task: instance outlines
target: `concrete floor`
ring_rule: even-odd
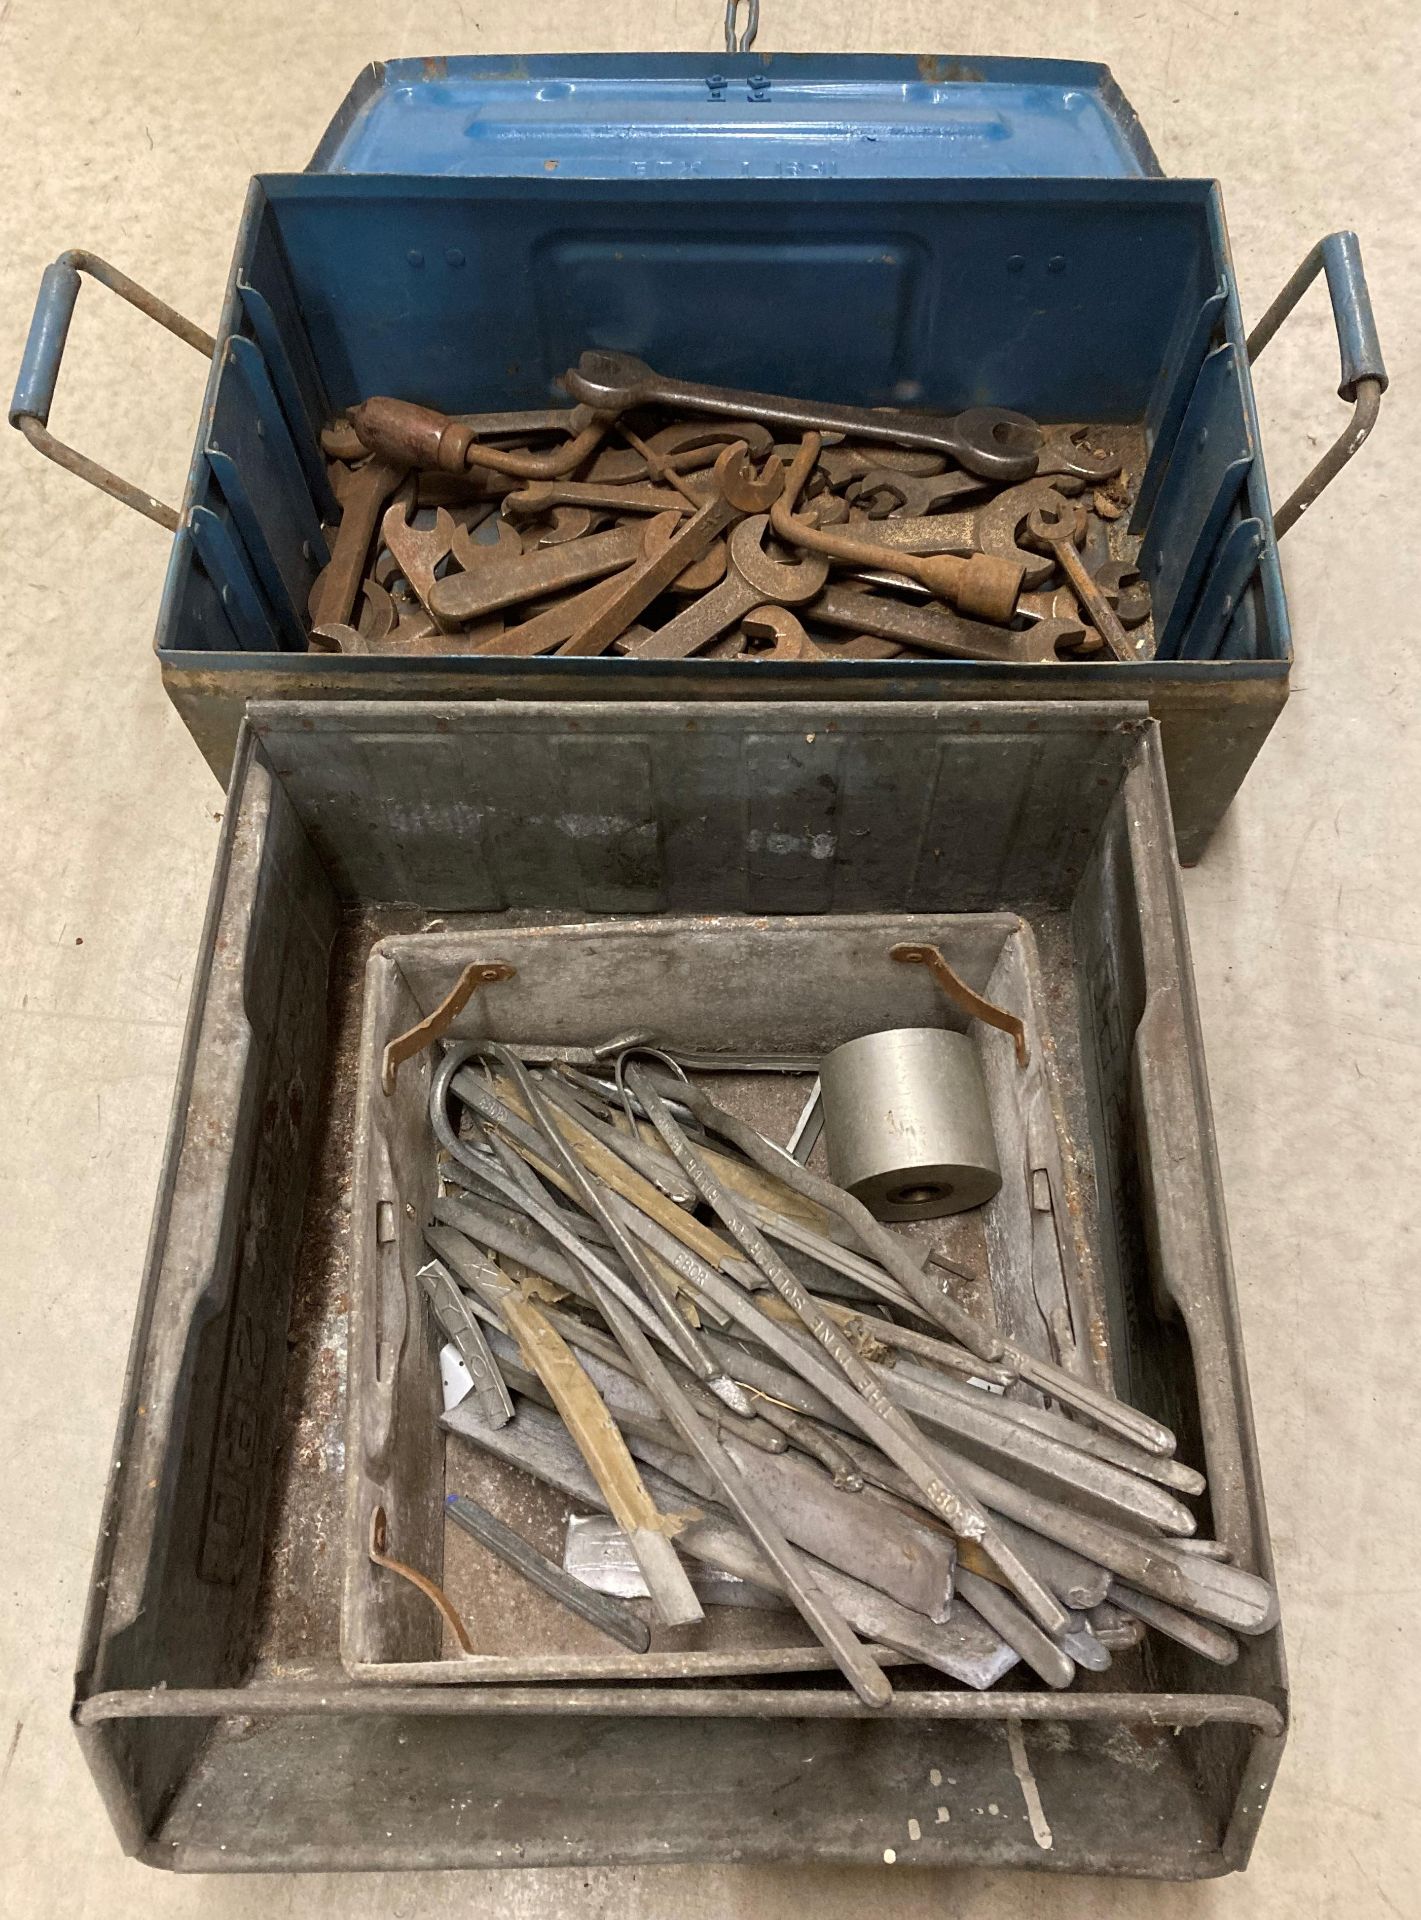
[[[1171,172],[1223,179],[1246,313],[1256,314],[1317,234],[1358,227],[1395,386],[1372,444],[1286,545],[1299,662],[1291,704],[1225,829],[1186,887],[1287,1632],[1297,1720],[1248,1877],[1190,1889],[973,1875],[679,1871],[178,1882],[123,1861],[66,1722],[69,1679],[222,797],[165,699],[148,649],[168,540],[0,434],[0,524],[12,598],[5,635],[0,1046],[11,1089],[0,1110],[6,1334],[0,1356],[0,1456],[7,1566],[0,1583],[0,1913],[17,1916],[555,1913],[898,1915],[1410,1915],[1421,1913],[1414,1858],[1421,1817],[1421,1690],[1410,1628],[1421,1579],[1414,1258],[1421,1065],[1416,959],[1421,933],[1415,539],[1399,520],[1421,424],[1415,315],[1421,302],[1415,216],[1421,12],[1409,1],[1078,5],[1047,22],[1033,5],[764,4],[766,47],[1072,55],[1109,61]],[[720,9],[709,0],[548,5],[493,0],[394,8],[352,0],[156,8],[139,0],[5,0],[0,8],[4,181],[0,372],[16,367],[41,265],[76,243],[108,256],[205,324],[213,323],[248,175],[302,166],[348,83],[370,57],[425,52],[716,46]],[[90,289],[75,324],[54,427],[171,499],[179,495],[201,387],[198,359]],[[1289,483],[1340,423],[1331,328],[1316,294],[1262,368],[1261,397],[1274,487]]]

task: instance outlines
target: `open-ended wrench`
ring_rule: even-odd
[[[726,446],[714,465],[715,493],[697,512],[683,520],[666,545],[654,554],[647,552],[619,586],[619,592],[559,649],[561,655],[589,655],[603,652],[649,606],[654,598],[708,551],[717,537],[741,516],[761,513],[777,499],[785,479],[780,463],[772,458],[764,475],[757,478],[748,464],[743,441]],[[652,520],[649,528],[658,528],[659,520]]]
[[[1040,619],[1024,630],[1010,630],[967,619],[936,604],[910,605],[847,587],[827,587],[803,609],[804,617],[818,624],[847,629],[858,635],[868,634],[945,657],[994,661],[1012,664],[1057,661],[1060,648],[1085,649],[1094,637],[1082,622],[1056,618]]]
[[[891,456],[885,454],[880,445],[865,448],[848,445],[826,446],[821,449],[818,464],[833,487],[838,488],[877,472],[891,473],[895,479],[900,475],[922,478],[942,474],[946,465],[946,456],[929,450],[897,450]],[[786,459],[792,458],[796,448],[792,446],[780,450]]]
[[[384,504],[405,479],[406,466],[375,456],[353,471],[342,501],[342,518],[331,545],[331,557],[318,580],[309,610],[313,627],[348,622],[364,577],[371,543]]]
[[[1035,588],[1048,578],[1053,566],[1048,556],[1021,545],[1018,534],[1035,506],[1080,490],[1081,482],[1067,475],[1056,480],[1034,479],[1003,491],[981,506],[932,515],[895,517],[871,523],[873,544],[898,554],[987,553],[1008,559],[1022,568],[1023,587]]]
[[[662,477],[669,463],[679,473],[688,474],[712,467],[726,445],[743,441],[751,457],[758,459],[769,453],[775,441],[772,432],[758,422],[735,420],[723,421],[676,421],[659,430],[643,443],[643,449],[603,447],[597,454],[586,477],[597,483],[633,482]]]
[[[430,605],[430,595],[436,580],[436,569],[449,557],[460,530],[446,508],[436,509],[433,524],[427,528],[418,527],[407,519],[407,501],[401,496],[386,511],[381,522],[382,538],[397,567],[427,612],[438,621]]]
[[[1135,658],[1132,645],[1106,595],[1102,592],[1075,547],[1085,532],[1085,506],[1056,494],[1034,507],[1027,518],[1026,535],[1034,545],[1042,546],[1053,556],[1074,591],[1084,611],[1091,616],[1104,641],[1118,660]]]
[[[728,570],[723,583],[702,596],[636,648],[636,659],[683,659],[692,656],[743,617],[768,603],[786,606],[810,601],[824,586],[828,573],[828,561],[812,552],[789,564],[776,561],[764,553],[763,540],[770,521],[763,513],[741,521],[730,538]]]
[[[1094,576],[1097,587],[1114,608],[1121,625],[1126,628],[1139,626],[1150,617],[1151,607],[1149,588],[1134,562],[1112,559],[1096,568]]]
[[[619,413],[641,405],[660,404],[693,412],[750,416],[776,426],[837,432],[861,439],[944,453],[982,477],[1005,482],[1026,478],[1035,471],[1037,452],[1043,442],[1040,427],[1025,415],[1001,408],[980,407],[953,414],[907,413],[831,405],[680,380],[657,373],[634,355],[593,348],[562,378],[562,385],[574,399],[601,413]]]
[[[1013,619],[1026,570],[1021,561],[973,550],[964,557],[940,553],[924,557],[893,552],[862,537],[862,533],[822,527],[794,511],[801,489],[816,460],[820,443],[816,430],[805,433],[800,449],[784,475],[783,492],[771,510],[771,522],[777,536],[784,542],[852,565],[894,566],[970,616],[1006,623]]]
[[[619,514],[632,513],[651,515],[668,511],[684,513],[692,510],[691,504],[672,488],[645,484],[639,485],[555,480],[546,482],[533,482],[505,496],[502,506],[503,516],[515,520],[539,516],[561,507],[580,507]]]
[[[1036,472],[1039,477],[1068,476],[1098,483],[1119,473],[1122,465],[1121,457],[1105,448],[1095,448],[1086,444],[1091,428],[1067,425],[1044,429],[1045,438],[1038,457]]]
[[[630,565],[641,553],[645,525],[635,524],[567,543],[505,557],[497,551],[474,570],[446,576],[434,582],[428,601],[430,613],[442,624],[462,624],[498,610],[591,581]]]
[[[476,648],[479,653],[505,657],[528,657],[556,651],[595,615],[607,608],[624,583],[620,574],[559,598],[554,604],[511,627],[493,635]],[[669,543],[677,523],[671,514],[655,517],[644,529],[641,557],[651,559]],[[645,631],[630,626],[620,639]],[[724,543],[719,542],[721,571],[725,566]],[[694,572],[703,562],[696,562],[688,572]],[[672,583],[673,589],[680,587],[680,579]]]
[[[822,661],[832,656],[813,641],[796,615],[783,605],[766,604],[745,615],[741,623],[741,634],[756,642],[755,647],[746,647],[743,657],[753,661]]]
[[[886,464],[866,471],[852,494],[853,505],[875,522],[893,513],[909,516],[931,515],[961,494],[980,491],[983,484],[978,476],[959,470],[934,476],[911,475]]]

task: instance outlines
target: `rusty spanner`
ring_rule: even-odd
[[[712,467],[725,446],[743,441],[751,458],[759,459],[770,452],[775,440],[769,429],[757,422],[736,420],[722,421],[676,421],[654,433],[644,444],[644,452],[633,448],[603,448],[597,453],[587,476],[590,481],[616,483],[640,481],[656,476],[654,470],[669,460],[682,475]]]
[[[1086,513],[1084,505],[1057,494],[1033,507],[1026,524],[1026,538],[1050,552],[1075,592],[1084,611],[1089,614],[1116,659],[1127,660],[1135,657],[1132,645],[1111,604],[1077,552],[1077,542],[1084,536]]]
[[[828,576],[828,561],[810,552],[791,564],[776,561],[764,552],[763,540],[771,522],[762,514],[742,520],[730,537],[728,574],[722,584],[700,597],[635,649],[637,659],[685,659],[695,654],[743,617],[770,602],[785,607],[809,601],[823,588]]]
[[[606,608],[623,583],[620,575],[601,580],[575,593],[564,595],[547,608],[487,639],[475,651],[501,657],[528,657],[554,652],[594,615]],[[668,544],[677,523],[670,513],[653,519],[643,529],[641,556],[651,558]]]
[[[589,655],[603,652],[651,603],[653,599],[706,553],[718,536],[742,515],[761,513],[777,499],[785,480],[782,466],[772,457],[764,474],[757,478],[748,464],[743,441],[724,448],[715,465],[716,492],[706,504],[682,523],[664,548],[634,566],[617,594],[561,647],[560,655]]]
[[[941,553],[925,557],[895,553],[851,533],[817,526],[807,517],[793,512],[801,488],[815,462],[819,449],[819,435],[812,430],[805,435],[798,453],[785,474],[783,493],[770,512],[775,535],[788,544],[804,548],[851,565],[893,565],[928,588],[936,597],[953,602],[964,613],[1004,623],[1013,618],[1024,578],[1022,563],[975,550],[964,557]]]
[[[783,604],[766,604],[747,613],[741,621],[741,633],[758,642],[770,641],[769,646],[759,645],[745,650],[743,657],[759,662],[802,661],[823,661],[831,656],[813,641],[796,615]]]
[[[1045,429],[1045,438],[1038,457],[1036,472],[1041,477],[1068,476],[1098,483],[1119,474],[1122,464],[1120,457],[1107,448],[1090,447],[1086,442],[1091,428],[1065,425]]]
[[[934,476],[920,476],[904,473],[889,466],[878,466],[865,473],[852,494],[853,506],[875,521],[886,517],[890,512],[907,516],[929,516],[963,493],[980,492],[984,484],[978,476],[959,470]]]
[[[437,567],[450,556],[459,529],[446,508],[436,509],[432,526],[425,528],[416,527],[407,519],[407,503],[402,495],[386,510],[381,523],[382,538],[395,563],[425,610],[442,625],[430,606],[430,593],[435,583]]]
[[[583,538],[593,530],[594,522],[605,515],[600,516],[590,508],[577,506],[558,506],[540,520],[527,523],[519,530],[531,534],[533,544],[541,547],[563,544]]]
[[[1084,623],[1058,618],[1045,618],[1022,630],[1009,630],[968,619],[936,604],[913,605],[844,587],[827,587],[804,608],[804,617],[823,625],[846,629],[857,635],[871,635],[945,657],[984,660],[1013,664],[1057,661],[1060,648],[1085,649],[1094,637]]]
[[[1151,602],[1149,588],[1135,563],[1124,560],[1111,559],[1096,569],[1094,576],[1097,587],[1114,608],[1121,625],[1127,629],[1139,626],[1151,616]]]
[[[834,488],[845,487],[852,481],[880,471],[891,472],[893,476],[931,477],[942,473],[946,465],[946,456],[931,451],[900,449],[888,456],[878,445],[866,448],[849,445],[826,445],[821,449],[818,464]],[[786,459],[792,458],[796,448],[792,445],[780,450]]]
[[[525,549],[525,541],[521,531],[501,518],[473,526],[457,523],[450,547],[451,556],[460,569],[471,572],[496,556],[506,559],[520,555]],[[554,543],[539,541],[538,545]]]
[[[546,482],[533,482],[505,496],[501,510],[506,518],[515,520],[542,515],[560,507],[583,507],[603,512],[653,515],[669,511],[683,513],[691,511],[691,505],[675,489],[660,486],[555,480]]]
[[[561,380],[571,397],[599,412],[620,413],[642,404],[660,404],[699,413],[746,415],[777,426],[843,433],[859,439],[942,452],[983,477],[1006,483],[1033,474],[1043,434],[1035,422],[1020,413],[993,407],[972,408],[956,414],[904,413],[831,405],[680,380],[659,374],[634,355],[592,348]]]
[[[1065,475],[1057,480],[1034,479],[1005,490],[978,507],[961,509],[943,514],[892,518],[872,523],[873,544],[899,554],[970,553],[977,551],[998,555],[1021,567],[1023,587],[1036,588],[1050,576],[1051,562],[1043,553],[1031,551],[1019,543],[1018,534],[1035,506],[1066,493],[1079,492],[1081,481]]]
[[[475,570],[446,576],[434,583],[429,596],[429,611],[442,623],[462,624],[507,607],[592,581],[629,565],[639,557],[645,526],[638,524],[505,558],[497,552]]]
[[[331,545],[331,557],[320,577],[310,610],[313,627],[347,622],[364,578],[367,558],[382,506],[405,479],[406,466],[376,456],[354,471],[344,491],[341,521]]]

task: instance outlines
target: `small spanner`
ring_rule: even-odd
[[[331,545],[331,557],[319,578],[310,611],[312,626],[347,622],[364,578],[366,562],[381,510],[389,496],[404,482],[406,467],[375,456],[353,472],[342,503],[342,518]]]
[[[757,478],[748,464],[743,441],[724,448],[714,465],[716,491],[707,504],[681,523],[663,549],[653,554],[647,552],[619,586],[619,592],[561,647],[560,655],[589,655],[601,653],[650,605],[653,599],[706,553],[718,536],[742,515],[761,513],[777,499],[785,481],[781,463],[771,459],[763,476]],[[648,527],[657,529],[660,520],[653,520]]]
[[[679,473],[688,474],[713,466],[725,446],[741,440],[752,458],[759,459],[770,452],[775,437],[759,422],[735,420],[723,423],[703,421],[675,421],[651,436],[644,444],[658,462],[671,460]],[[633,448],[604,448],[598,452],[587,476],[590,481],[614,483],[645,480],[652,474],[645,454]]]
[[[761,645],[746,649],[742,657],[759,662],[782,661],[821,661],[831,657],[812,640],[796,615],[783,605],[766,604],[746,614],[741,623],[741,633],[758,642],[770,641],[769,646]]]
[[[1018,543],[1018,534],[1033,508],[1045,501],[1080,490],[1081,482],[1067,475],[1055,480],[1034,479],[1003,491],[981,506],[936,515],[889,518],[871,523],[873,544],[903,554],[959,553],[986,552],[1008,558],[1023,568],[1023,586],[1032,589],[1048,579],[1052,566],[1045,556]]]
[[[465,571],[474,571],[496,555],[506,559],[520,555],[525,549],[525,542],[521,531],[500,518],[472,525],[457,523],[449,551],[457,566]]]
[[[641,553],[645,525],[638,524],[505,558],[497,552],[475,570],[449,575],[435,582],[429,594],[429,612],[442,623],[462,624],[503,608],[594,580],[633,563]]]
[[[986,660],[1014,664],[1058,661],[1060,647],[1085,648],[1093,636],[1081,622],[1051,618],[1039,620],[1025,630],[1010,630],[967,619],[937,604],[910,605],[842,587],[827,587],[804,610],[804,617],[822,625],[849,629],[856,634],[869,634],[945,657]]]
[[[964,556],[939,553],[924,557],[890,550],[854,534],[817,525],[794,511],[799,494],[819,452],[819,437],[813,429],[806,433],[796,457],[784,474],[783,492],[770,511],[775,534],[788,545],[804,548],[852,566],[896,566],[965,613],[1005,624],[1014,617],[1025,571],[1022,562],[975,550]]]
[[[999,481],[1016,481],[1033,474],[1042,438],[1040,427],[1026,416],[1006,409],[979,406],[956,414],[904,413],[831,405],[680,380],[657,373],[636,356],[592,348],[562,378],[562,386],[576,400],[601,413],[619,413],[644,404],[661,404],[690,411],[750,416],[777,426],[845,433],[859,439],[943,452],[983,477]]]
[[[1114,608],[1121,625],[1127,629],[1139,626],[1151,616],[1151,602],[1149,588],[1135,564],[1129,561],[1112,559],[1096,568],[1094,576],[1098,588]]]
[[[928,516],[962,494],[981,491],[983,484],[979,476],[958,470],[935,476],[908,475],[889,466],[880,466],[865,473],[851,496],[854,506],[876,522],[892,513],[910,516]]]
[[[742,618],[769,603],[789,607],[812,599],[823,588],[828,575],[828,561],[812,552],[791,565],[773,560],[764,552],[763,540],[769,525],[768,515],[759,514],[743,520],[730,536],[727,575],[721,584],[698,599],[637,647],[634,657],[640,659],[684,659],[693,655]]]
[[[557,506],[539,520],[524,523],[519,532],[531,534],[534,546],[543,547],[564,544],[583,538],[591,532],[595,521],[607,518],[586,506]]]
[[[931,451],[904,449],[887,458],[879,445],[865,448],[848,445],[826,446],[821,449],[818,464],[835,488],[843,487],[874,472],[886,471],[895,476],[929,477],[942,473],[946,465],[945,456]],[[798,447],[791,445],[777,449],[786,460],[792,458]]]
[[[691,510],[690,504],[672,488],[646,485],[581,482],[555,480],[531,483],[505,496],[502,506],[504,516],[514,520],[539,516],[559,507],[584,507],[604,512],[654,514],[670,511],[684,513]]]
[[[580,625],[606,605],[620,584],[620,577],[614,576],[564,596],[545,610],[491,637],[476,649],[480,654],[504,657],[531,657],[556,651]]]
[[[1068,425],[1044,429],[1045,438],[1038,457],[1036,472],[1038,476],[1069,476],[1098,483],[1119,474],[1122,464],[1120,457],[1103,448],[1093,448],[1085,443],[1090,427],[1073,427]]]
[[[1075,593],[1084,611],[1092,618],[1104,641],[1118,660],[1134,659],[1132,645],[1112,606],[1076,550],[1085,529],[1086,508],[1082,504],[1057,495],[1036,505],[1027,518],[1026,537],[1052,554]]]
[[[574,594],[564,595],[544,610],[495,635],[477,648],[480,653],[513,657],[528,657],[555,651],[594,616],[607,608],[624,583],[621,574],[591,585]],[[653,558],[670,540],[677,523],[669,514],[650,521],[644,531],[642,557]],[[644,637],[647,630],[629,627],[621,638]],[[721,572],[725,566],[724,541],[717,541],[711,551],[719,546]]]
[[[436,508],[432,527],[418,528],[406,518],[406,503],[401,497],[386,510],[381,523],[382,539],[398,568],[426,611],[438,620],[430,605],[430,594],[436,580],[436,569],[450,554],[460,530],[446,508]]]

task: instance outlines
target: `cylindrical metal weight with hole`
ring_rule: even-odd
[[[905,1028],[866,1035],[835,1048],[821,1063],[824,1128],[831,1177],[861,1200],[878,1219],[890,1220],[928,1219],[964,1211],[992,1199],[1002,1182],[983,1076],[972,1039],[963,1033],[935,1028]]]

